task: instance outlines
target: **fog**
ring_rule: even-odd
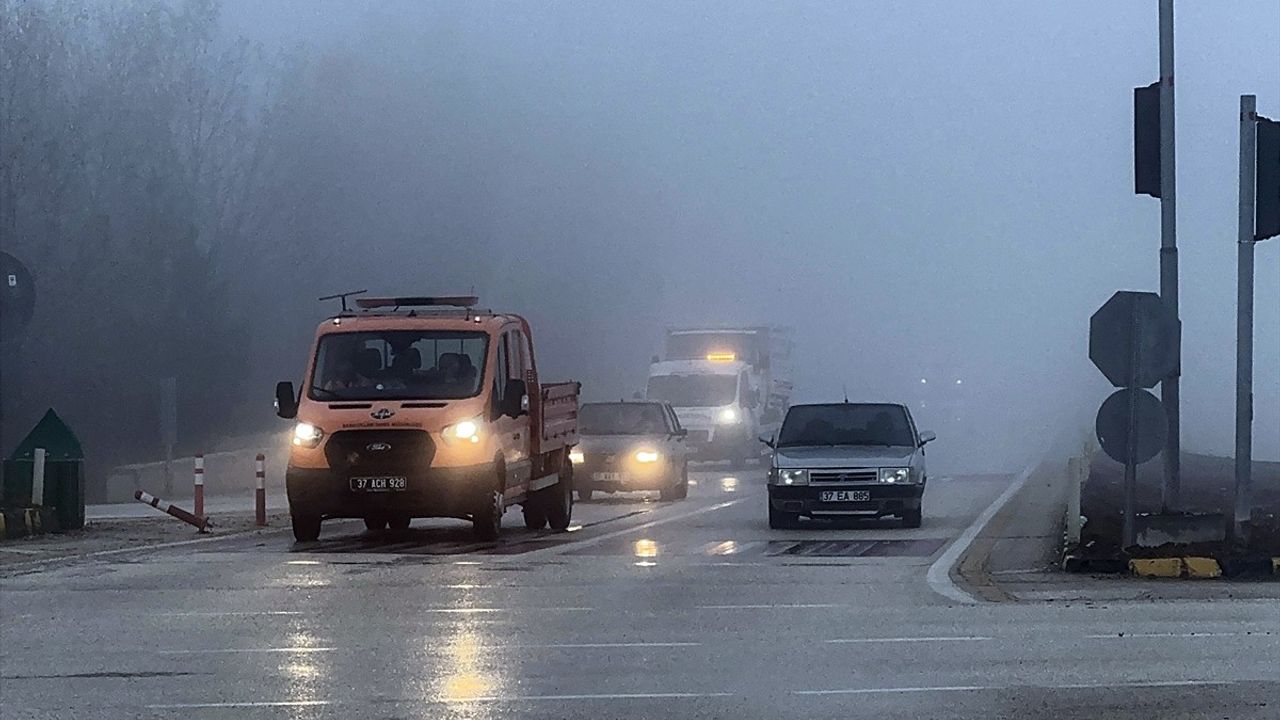
[[[484,305],[529,316],[544,378],[580,380],[588,398],[628,397],[641,387],[666,325],[775,324],[794,327],[797,399],[925,400],[916,420],[940,433],[936,451],[957,468],[1004,470],[1065,436],[1085,439],[1109,386],[1086,358],[1089,315],[1117,289],[1157,290],[1159,202],[1133,193],[1132,89],[1158,77],[1155,2],[746,2],[544,3],[300,0],[201,2],[0,0],[0,86],[6,171],[2,247],[31,265],[41,292],[34,325],[20,345],[4,350],[4,452],[50,404],[61,411],[102,464],[156,458],[156,383],[165,374],[180,378],[180,444],[187,450],[280,426],[271,412],[271,383],[299,376],[315,325],[337,306],[314,298],[343,290],[444,295],[475,290]],[[1260,114],[1280,118],[1280,5],[1271,0],[1177,4],[1178,221],[1182,278],[1184,448],[1229,455],[1233,443],[1238,95],[1257,93]],[[1280,459],[1280,239],[1258,245],[1255,454]],[[167,177],[190,179],[171,205],[151,201],[176,187]],[[165,257],[153,279],[135,273],[158,251]],[[189,265],[166,255],[180,236]],[[960,419],[935,409],[952,393]],[[135,145],[149,157],[141,170],[130,162]]]

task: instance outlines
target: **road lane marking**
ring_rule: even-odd
[[[866,688],[852,689],[806,690],[792,691],[792,694],[804,696],[848,695],[907,693],[954,692],[1004,689],[1003,687],[985,686],[931,686],[927,687]]]
[[[541,549],[518,555],[500,556],[506,562],[520,561],[525,562],[547,555],[557,555],[593,546],[614,538],[642,531],[657,526],[726,508],[747,501],[748,496],[718,503],[705,508],[700,508],[643,523],[636,526],[614,531],[578,542],[570,541],[563,544]]]
[[[317,700],[294,700],[292,701],[255,701],[233,702],[188,703],[158,704],[146,705],[147,709],[163,710],[168,709],[203,709],[236,708],[277,707],[303,707],[326,706],[333,704],[333,701]]]
[[[586,642],[582,643],[523,644],[483,646],[492,649],[515,648],[568,649],[613,649],[636,648],[668,648],[701,647],[703,643],[695,642]],[[296,646],[292,647],[194,649],[158,650],[156,654],[176,656],[225,654],[300,654],[330,652],[339,652],[337,647]]]
[[[70,561],[112,556],[129,553],[143,552],[182,547],[199,544],[214,543],[241,538],[253,535],[273,535],[285,533],[285,528],[255,528],[223,535],[217,535],[187,540],[144,545],[131,546],[87,553],[72,554],[43,558],[6,565],[0,571],[5,571],[49,564],[55,564]]]
[[[1124,633],[1094,634],[1083,636],[1087,639],[1117,639],[1121,640],[1134,638],[1141,639],[1170,638],[1205,638],[1228,637],[1246,637],[1255,636],[1264,637],[1273,635],[1272,631],[1244,632],[1193,632],[1173,633],[1169,632],[1161,633]]]
[[[988,506],[960,536],[948,546],[941,556],[930,567],[927,574],[927,582],[935,592],[950,600],[963,604],[979,604],[979,600],[956,584],[951,578],[952,569],[956,566],[964,554],[994,517],[1026,483],[1039,463],[1032,463],[1026,467],[992,504]]]
[[[550,644],[518,645],[514,647],[527,648],[580,649],[629,648],[666,648],[689,647],[700,647],[702,643],[694,642],[603,642],[601,643],[566,643]]]
[[[263,610],[259,611],[176,611],[153,613],[147,613],[155,616],[168,617],[203,617],[266,616],[295,616],[308,614],[303,611],[277,610]]]
[[[663,693],[615,693],[536,695],[488,696],[468,698],[443,699],[438,702],[453,704],[476,702],[510,702],[533,701],[579,701],[602,700],[663,699],[689,699],[723,697],[732,697],[733,693],[723,692],[667,692]]]
[[[743,610],[766,609],[829,609],[851,607],[844,604],[798,604],[779,603],[775,604],[740,604],[718,605],[700,605],[695,609],[704,610]]]
[[[942,642],[970,642],[991,641],[993,637],[983,636],[935,636],[933,637],[907,637],[831,639],[824,642],[832,644],[893,643]]]
[[[792,691],[793,695],[808,696],[892,694],[1008,691],[1029,689],[1052,690],[1132,689],[1218,686],[1228,686],[1234,683],[1225,681],[1185,680],[1174,681],[1118,682],[1106,682],[1048,685],[995,685],[888,687],[884,688],[858,688]]]
[[[300,647],[253,648],[198,649],[168,650],[156,651],[162,655],[199,655],[203,654],[274,653],[317,653],[335,651],[335,647],[320,647],[302,646]]]

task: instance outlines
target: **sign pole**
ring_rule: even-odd
[[[1131,316],[1130,325],[1131,329],[1129,350],[1132,360],[1128,386],[1127,438],[1125,456],[1125,465],[1123,505],[1122,551],[1126,551],[1136,544],[1136,505],[1138,422],[1137,402],[1139,390],[1138,376],[1141,365],[1141,338],[1142,322],[1140,314],[1135,313]]]
[[[1238,266],[1235,459],[1235,498],[1233,524],[1234,537],[1237,542],[1247,542],[1251,518],[1253,385],[1254,237],[1256,141],[1257,132],[1256,99],[1254,95],[1241,95],[1240,100],[1240,159],[1238,235]]]
[[[1160,294],[1174,321],[1179,320],[1178,257],[1176,242],[1175,166],[1174,113],[1174,27],[1173,0],[1160,0],[1159,8],[1160,110],[1161,230],[1160,270]],[[1168,431],[1165,448],[1162,508],[1166,513],[1180,506],[1180,372],[1181,341],[1179,322],[1174,351],[1177,357],[1174,371],[1161,382],[1162,401],[1168,416]]]

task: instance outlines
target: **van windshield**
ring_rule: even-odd
[[[397,399],[459,399],[476,396],[482,386],[488,337],[486,333],[437,331],[334,332],[323,336],[318,347],[314,373],[307,395],[312,399],[322,401]]]
[[[664,375],[650,377],[646,397],[651,400],[665,401],[676,407],[710,407],[727,405],[735,401],[737,393],[737,375]]]
[[[779,434],[778,447],[816,446],[915,446],[914,434],[905,410],[902,406],[883,404],[840,404],[836,405],[794,405],[788,412]]]

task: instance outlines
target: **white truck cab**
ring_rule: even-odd
[[[704,359],[658,361],[651,364],[646,393],[647,399],[667,402],[673,407],[683,427],[687,430],[690,448],[697,459],[741,461],[760,456],[755,439],[759,431],[761,405],[760,390],[753,385],[747,364],[737,360],[730,354],[719,355],[713,354]]]

